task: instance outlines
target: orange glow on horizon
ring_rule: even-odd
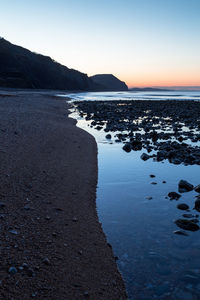
[[[200,87],[200,82],[188,83],[189,82],[184,83],[174,82],[173,83],[165,82],[159,83],[161,82],[153,82],[147,81],[142,83],[140,82],[129,82],[125,81],[125,82],[129,89],[130,88],[137,88],[154,87],[174,87],[178,86],[183,87]]]
[[[194,79],[195,78],[187,79],[189,78],[181,79],[182,78],[168,80],[166,79],[167,80],[160,78],[156,79],[152,79],[152,77],[150,77],[143,79],[143,80],[139,78],[134,80],[134,79],[125,78],[124,80],[128,87],[130,88],[134,87],[138,87],[140,88],[156,86],[156,87],[163,86],[167,87],[178,86],[184,87],[185,86],[199,86],[200,88],[200,80]]]

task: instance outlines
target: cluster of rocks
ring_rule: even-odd
[[[196,223],[199,223],[199,215],[197,214],[185,213],[184,215],[183,213],[183,218],[181,218],[175,221],[175,223],[179,228],[184,229],[175,231],[174,233],[176,234],[183,235],[187,235],[187,233],[183,230],[193,231],[196,231],[200,229],[199,225]],[[171,192],[167,195],[170,199],[171,200],[177,200],[181,197],[181,193],[189,192],[194,190],[194,191],[198,193],[194,204],[194,209],[198,212],[200,212],[200,184],[195,187],[190,183],[184,180],[180,180],[179,184],[178,185],[178,189],[179,193],[175,192]],[[188,204],[182,203],[181,203],[177,205],[177,208],[184,211],[190,212],[190,208]]]
[[[140,151],[145,148],[147,153],[140,157],[145,160],[152,158],[157,161],[168,159],[170,163],[177,164],[183,163],[187,165],[200,164],[200,148],[197,143],[200,141],[200,103],[193,101],[131,101],[124,101],[92,101],[91,102],[79,101],[74,104],[78,111],[80,116],[91,122],[90,126],[98,130],[103,130],[110,133],[115,132],[113,137],[109,134],[105,135],[107,139],[114,139],[115,141],[124,143],[123,150],[127,152],[134,151]],[[149,154],[151,152],[154,154]]]

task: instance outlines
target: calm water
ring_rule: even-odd
[[[96,93],[88,92],[72,94],[68,94],[67,96],[72,99],[81,101],[84,100],[90,101],[103,100],[156,100],[200,100],[200,91],[180,91],[166,92],[162,91],[164,92],[111,92],[100,92]],[[59,95],[64,97],[67,95]]]
[[[142,300],[147,299],[200,299],[200,232],[188,232],[188,236],[175,235],[173,231],[178,229],[174,222],[177,218],[181,218],[184,212],[176,208],[177,202],[165,198],[170,191],[177,191],[177,186],[180,179],[187,180],[195,185],[200,184],[200,177],[199,166],[174,165],[166,162],[154,162],[150,160],[145,162],[140,159],[141,151],[127,153],[122,150],[122,145],[105,139],[105,132],[96,130],[89,127],[89,123],[81,118],[76,113],[71,116],[78,118],[78,125],[95,136],[98,146],[98,168],[97,207],[100,221],[107,236],[108,241],[112,244],[115,255],[119,257],[118,266],[124,278],[128,293],[130,299]],[[187,203],[191,209],[191,213],[198,214],[193,209],[196,192],[190,192],[182,195],[178,203]],[[86,99],[92,100],[92,97],[98,100],[98,94],[86,95]],[[83,94],[77,94],[76,97],[79,101]],[[156,178],[150,178],[149,174],[154,174]],[[109,99],[115,97],[115,92]],[[152,186],[152,181],[158,183]],[[152,197],[152,200],[147,200],[147,197]],[[162,183],[164,179],[166,183]]]

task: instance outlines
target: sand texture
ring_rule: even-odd
[[[127,299],[123,282],[117,268],[111,247],[107,243],[106,239],[98,220],[96,210],[97,156],[97,146],[94,138],[84,131],[75,126],[75,121],[67,117],[68,113],[65,101],[39,93],[20,93],[9,97],[4,91],[4,96],[0,95],[0,238],[0,299],[10,300],[37,299],[51,299],[55,300],[70,299],[74,300],[85,299]]]

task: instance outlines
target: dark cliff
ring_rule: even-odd
[[[97,84],[101,86],[101,90],[108,91],[128,91],[128,88],[125,82],[121,81],[113,75],[111,74],[100,74],[92,76],[89,78],[91,79]]]
[[[26,49],[19,46],[14,45],[2,38],[0,38],[0,87],[21,88],[53,89],[70,90],[99,90],[99,88],[87,75],[75,70],[66,67],[54,61],[50,57],[34,53]]]

